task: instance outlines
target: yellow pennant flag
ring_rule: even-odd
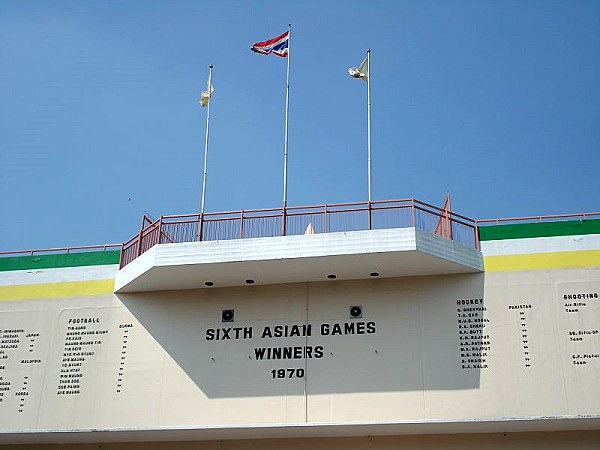
[[[207,82],[207,90],[202,92],[200,98],[199,103],[202,107],[206,107],[208,104],[213,92],[214,92],[214,87],[209,79]]]

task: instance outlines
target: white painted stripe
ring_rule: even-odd
[[[0,286],[11,286],[32,284],[51,283],[78,281],[101,280],[110,279],[114,278],[118,269],[118,265],[99,265],[97,266],[85,266],[61,268],[32,269],[13,271],[6,271],[0,272]]]
[[[591,235],[565,236],[513,239],[486,241],[481,241],[481,250],[484,256],[491,256],[521,254],[540,253],[570,251],[591,250],[600,250],[600,235],[595,234]]]

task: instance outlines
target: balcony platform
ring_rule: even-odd
[[[411,276],[483,272],[483,259],[479,250],[416,228],[412,227],[387,229],[227,240],[157,244],[117,272],[115,283],[115,293],[121,293],[208,288],[207,283],[212,283],[211,288],[227,287],[248,285],[247,280],[253,280],[253,285],[261,285],[332,280],[328,276],[335,275],[335,280],[350,280],[377,277],[385,278]]]

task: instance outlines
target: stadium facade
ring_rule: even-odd
[[[0,444],[16,447],[132,449],[145,448],[251,449],[260,448],[367,449],[498,448],[598,449],[600,445],[600,215],[480,222],[411,199],[400,201],[170,217],[144,221],[141,232],[123,246],[11,255],[0,257]]]

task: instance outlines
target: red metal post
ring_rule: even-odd
[[[140,231],[138,235],[138,245],[137,252],[136,252],[138,257],[141,255],[142,251],[142,240],[143,234],[146,217],[144,214],[144,217],[142,221],[142,225]]]
[[[285,205],[282,209],[282,236],[285,236],[286,234],[286,209]]]
[[[328,216],[327,205],[324,205],[324,232],[327,233],[328,231]]]
[[[368,230],[371,230],[372,228],[372,219],[371,215],[372,211],[372,206],[371,201],[368,201]]]
[[[204,213],[201,213],[199,217],[199,228],[198,241],[202,241],[203,232],[204,218]]]
[[[162,228],[163,216],[160,216],[159,220],[158,229],[158,240],[157,244],[160,244],[162,240]]]
[[[244,217],[244,213],[243,209],[240,213],[240,226],[239,239],[243,239],[243,223]]]
[[[119,268],[123,268],[123,259],[124,243],[122,243],[121,246],[120,255],[119,264]]]

